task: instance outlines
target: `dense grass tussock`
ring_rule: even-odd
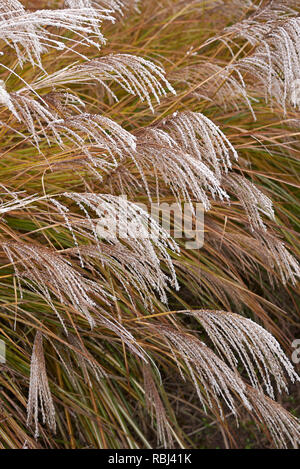
[[[242,444],[235,427],[238,422],[260,447],[297,447],[300,438],[299,419],[285,408],[285,392],[300,379],[290,361],[291,344],[300,329],[297,303],[299,206],[296,199],[299,186],[300,69],[300,5],[298,1],[220,0],[141,0],[70,0],[36,1],[0,0],[0,114],[1,148],[0,171],[0,253],[1,259],[0,334],[6,345],[6,362],[0,366],[0,448],[96,448],[211,447],[209,428],[216,427],[223,447],[238,447]],[[186,239],[174,239],[139,204],[186,202],[195,221],[194,203],[201,202],[205,211],[205,240],[202,249],[186,249]],[[140,236],[99,236],[99,224],[117,219],[120,232],[133,220]],[[143,232],[150,221],[152,229],[150,238]]]

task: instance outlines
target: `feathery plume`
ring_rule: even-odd
[[[214,199],[217,195],[221,200],[229,199],[226,193],[221,187],[218,179],[210,168],[192,153],[192,155],[184,149],[166,132],[158,128],[150,128],[143,129],[137,136],[137,155],[133,159],[141,173],[149,193],[148,185],[144,176],[147,170],[153,171],[156,179],[156,194],[159,199],[159,181],[163,181],[172,191],[177,201],[184,200],[190,202],[193,211],[192,197],[203,204],[206,211],[210,208],[210,202],[206,191],[210,192]]]
[[[64,146],[63,137],[65,137],[78,148],[90,156],[89,146],[96,147],[105,151],[111,156],[116,163],[115,156],[123,157],[123,154],[135,150],[136,146],[135,137],[112,120],[106,117],[94,114],[83,113],[77,116],[74,116],[59,120],[53,123],[51,130],[52,130],[58,142],[62,147]]]
[[[166,118],[160,123],[159,127],[169,133],[172,138],[179,144],[183,150],[201,161],[205,161],[208,165],[212,165],[215,174],[219,179],[222,173],[227,172],[231,165],[231,157],[238,159],[237,152],[224,134],[217,125],[201,113],[186,111],[185,112],[175,113],[171,116]]]
[[[114,18],[110,15],[108,11],[103,11],[87,8],[73,9],[37,10],[33,12],[27,12],[21,4],[15,0],[8,3],[14,7],[11,10],[0,15],[0,38],[15,49],[18,59],[19,64],[22,66],[26,60],[29,60],[33,66],[37,65],[42,69],[41,55],[49,49],[63,50],[67,48],[66,41],[63,35],[50,32],[46,27],[52,26],[58,29],[60,28],[71,31],[77,35],[78,39],[69,39],[69,41],[99,48],[101,43],[105,43],[105,39],[101,33],[99,28],[103,20],[114,22]],[[91,38],[96,37],[97,41]]]
[[[250,379],[252,385],[260,390],[260,383],[258,379],[258,374],[260,375],[263,383],[269,395],[274,399],[274,392],[271,379],[273,377],[279,392],[283,391],[288,391],[285,371],[292,382],[300,381],[291,364],[274,337],[262,327],[251,320],[240,315],[222,311],[214,311],[201,310],[188,312],[199,320],[216,348],[223,357],[227,359],[230,365],[233,369],[237,368],[239,362],[237,356],[245,368]]]
[[[188,95],[199,99],[203,99],[211,103],[218,104],[223,110],[232,109],[240,110],[245,104],[249,109],[256,120],[254,111],[242,76],[239,70],[231,70],[229,66],[223,67],[215,63],[206,62],[204,63],[196,63],[174,71],[170,76],[171,81],[181,84],[196,87]],[[201,86],[198,85],[200,81]]]
[[[120,240],[127,245],[133,253],[139,252],[144,259],[145,265],[152,265],[152,269],[156,276],[156,288],[159,293],[162,302],[167,303],[167,299],[165,291],[167,283],[177,289],[179,288],[172,260],[168,251],[169,249],[175,253],[179,253],[179,248],[168,232],[161,227],[143,208],[131,202],[124,198],[106,194],[80,193],[65,193],[64,196],[74,201],[85,214],[85,220],[77,225],[92,233],[92,238],[98,245],[101,238],[110,244],[119,246]],[[166,265],[171,275],[166,277],[161,268],[161,259]],[[87,209],[89,209],[97,215],[97,219],[93,221],[89,215]],[[98,251],[102,252],[100,246]]]
[[[299,420],[281,406],[276,402],[266,396],[260,391],[249,386],[247,386],[247,395],[252,406],[252,410],[262,425],[269,430],[272,438],[278,448],[286,449],[289,442],[295,450],[298,447],[300,440],[300,427]]]
[[[235,23],[229,27],[225,28],[225,32],[231,33],[229,38],[242,38],[247,40],[253,46],[258,44],[267,37],[270,32],[284,20],[290,17],[297,16],[297,11],[292,7],[297,7],[297,0],[270,0],[266,4],[262,4],[247,18],[240,22]]]
[[[257,232],[256,236],[263,246],[265,246],[270,254],[269,265],[274,268],[276,265],[278,269],[283,283],[284,285],[290,280],[295,286],[300,276],[300,266],[297,260],[287,249],[284,242],[274,236],[270,233],[263,233]]]
[[[136,306],[135,296],[137,295],[142,301],[145,307],[153,311],[153,299],[156,293],[165,300],[166,296],[165,291],[168,285],[168,278],[157,265],[153,263],[149,257],[135,251],[120,243],[106,245],[102,242],[100,248],[96,245],[86,246],[80,246],[79,251],[79,255],[84,260],[83,262],[86,267],[95,269],[95,260],[99,260],[110,272],[118,281],[127,294],[129,299],[133,306]],[[78,250],[74,249],[74,255],[78,254]]]
[[[164,406],[162,401],[153,378],[150,365],[144,363],[143,367],[144,383],[144,388],[147,408],[151,415],[152,423],[152,427],[153,425],[154,410],[155,410],[157,429],[157,436],[158,442],[162,443],[165,448],[169,448],[173,446],[173,440],[170,429],[168,420]]]
[[[78,271],[74,269],[69,261],[56,251],[43,247],[17,242],[11,242],[2,244],[3,249],[14,266],[16,275],[19,281],[22,279],[32,288],[37,292],[41,294],[57,315],[66,331],[64,323],[58,311],[53,302],[51,294],[53,295],[63,304],[68,304],[67,300],[70,302],[74,309],[83,315],[88,321],[91,327],[95,326],[95,321],[90,312],[96,307],[96,303],[91,299],[90,293],[101,299],[101,301],[107,304],[113,298],[99,283],[85,278]]]
[[[146,101],[151,110],[154,112],[153,106],[151,100],[151,95],[153,95],[157,103],[160,104],[160,97],[166,96],[168,92],[177,94],[170,83],[166,80],[164,71],[161,67],[146,59],[129,54],[111,54],[106,56],[88,61],[82,64],[70,66],[59,70],[36,81],[32,86],[35,90],[51,86],[56,86],[73,83],[86,83],[92,81],[96,81],[118,102],[117,96],[112,92],[105,82],[112,80],[118,83],[127,93],[139,97],[142,102]]]
[[[123,16],[125,11],[132,6],[138,12],[137,4],[139,3],[139,0],[65,0],[65,6],[72,9],[76,8],[83,9],[81,8],[98,9],[102,10],[106,9],[113,12],[114,14],[118,14]]]
[[[57,92],[50,93],[43,97],[40,101],[24,93],[10,93],[4,92],[9,96],[3,95],[2,104],[4,104],[11,110],[18,120],[23,122],[27,128],[37,147],[39,148],[39,142],[46,140],[50,147],[52,139],[63,148],[67,147],[67,142],[85,153],[89,158],[91,163],[95,166],[109,166],[109,163],[96,157],[93,157],[90,147],[94,147],[108,153],[113,159],[114,164],[117,165],[116,156],[122,157],[124,153],[134,151],[136,146],[135,137],[115,122],[107,117],[96,114],[83,113],[79,108],[85,105],[81,100],[71,93]],[[78,114],[72,114],[73,110],[81,112]],[[0,101],[1,99],[1,87],[0,89]]]
[[[13,264],[18,281],[29,279],[26,283],[38,293],[42,294],[44,299],[52,308],[57,315],[62,325],[67,336],[68,334],[65,324],[52,299],[51,294],[55,296],[62,304],[68,304],[67,299],[75,310],[84,315],[92,328],[97,324],[101,324],[117,334],[127,344],[131,351],[144,360],[146,355],[143,349],[138,345],[130,332],[121,324],[112,317],[107,317],[108,313],[103,310],[90,296],[93,295],[103,303],[107,305],[109,300],[115,300],[115,298],[102,288],[99,282],[92,281],[83,277],[80,273],[71,266],[70,262],[66,260],[58,253],[47,248],[40,248],[22,243],[12,243],[3,244],[2,246],[8,257]]]
[[[30,381],[29,394],[27,408],[27,425],[30,425],[34,420],[35,428],[35,438],[37,439],[39,435],[39,429],[38,425],[39,417],[39,410],[41,411],[43,423],[48,425],[51,430],[55,433],[56,429],[55,412],[51,392],[49,386],[46,369],[43,345],[43,336],[41,332],[37,330],[34,342],[30,370]]]
[[[170,327],[164,326],[159,328],[160,335],[165,338],[178,364],[179,369],[184,380],[184,378],[176,355],[183,359],[194,383],[199,399],[205,410],[206,408],[204,398],[202,394],[204,389],[209,408],[213,406],[213,402],[218,406],[221,416],[224,417],[219,398],[222,397],[233,414],[236,415],[237,413],[234,401],[234,394],[238,394],[246,408],[251,409],[251,407],[245,393],[245,385],[237,373],[234,372],[221,360],[202,342],[195,337],[191,335]]]
[[[272,102],[274,100],[281,105],[285,113],[288,105],[298,106],[299,102],[294,95],[298,90],[293,87],[299,86],[300,74],[300,58],[298,53],[300,45],[300,18],[291,18],[272,27],[262,43],[260,43],[252,54],[236,62],[231,68],[246,72],[253,78],[259,82],[265,91],[265,99]]]
[[[232,191],[235,196],[239,199],[245,210],[248,216],[250,226],[252,231],[258,230],[262,230],[266,231],[266,227],[259,212],[274,220],[275,218],[272,201],[258,189],[256,185],[244,177],[238,174],[230,173],[224,179],[224,186]]]

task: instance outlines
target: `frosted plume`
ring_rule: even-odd
[[[125,11],[130,7],[134,7],[137,11],[137,5],[139,2],[139,0],[65,0],[65,6],[73,9],[78,8],[100,9],[101,10],[106,9],[113,12],[114,14],[118,14],[123,16]]]
[[[160,125],[162,129],[169,133],[172,138],[188,153],[198,160],[203,161],[207,164],[212,166],[216,176],[219,177],[231,167],[231,158],[238,159],[237,152],[219,127],[201,113],[186,111],[185,112],[175,113],[171,116],[165,119]]]
[[[232,109],[240,110],[243,106],[247,106],[255,119],[254,111],[241,73],[237,69],[233,72],[230,66],[223,67],[215,63],[210,63],[206,61],[203,63],[199,63],[187,66],[182,69],[176,70],[171,74],[171,78],[177,82],[184,85],[188,84],[193,86],[190,96],[195,97],[200,100],[205,100],[217,104],[224,109]]]
[[[272,384],[272,377],[275,381],[278,392],[287,391],[286,373],[291,381],[300,380],[294,370],[292,365],[282,350],[279,344],[271,334],[253,321],[239,315],[222,311],[212,311],[202,310],[200,311],[193,311],[190,313],[199,320],[220,354],[227,359],[232,368],[236,369],[239,362],[238,357],[245,368],[250,379],[252,386],[256,387],[260,389],[260,384],[258,380],[258,374],[261,376],[263,384],[271,397],[274,398],[274,392]]]
[[[167,300],[165,289],[167,281],[174,287],[178,289],[178,285],[172,260],[168,250],[170,249],[176,253],[180,250],[175,242],[170,236],[143,208],[124,198],[106,194],[80,193],[65,193],[64,196],[76,202],[85,215],[85,220],[78,223],[79,227],[90,232],[92,237],[99,247],[99,237],[112,244],[118,245],[121,239],[134,253],[139,252],[141,256],[145,258],[145,265],[151,264],[156,274],[157,289],[160,293],[161,299],[165,304]],[[165,262],[171,275],[168,278],[163,272],[160,265],[161,261]],[[90,210],[95,213],[97,218],[93,220],[87,211]]]
[[[225,187],[228,186],[233,194],[237,196],[244,208],[248,216],[252,231],[263,229],[262,230],[266,231],[266,227],[261,217],[261,213],[273,220],[275,216],[274,213],[272,201],[256,187],[256,185],[249,181],[244,177],[237,174],[231,173],[225,177]]]
[[[170,83],[166,80],[164,70],[159,66],[150,61],[143,58],[128,54],[111,54],[98,59],[94,59],[79,65],[70,66],[55,72],[42,78],[32,85],[35,90],[43,87],[54,86],[73,83],[85,83],[93,81],[97,82],[116,100],[118,100],[117,96],[108,88],[106,82],[112,80],[116,82],[128,93],[139,97],[142,102],[146,101],[152,111],[154,109],[150,98],[153,96],[158,104],[160,103],[160,98],[167,95],[168,91],[176,94]]]
[[[137,154],[135,161],[142,174],[143,180],[145,181],[144,173],[148,170],[154,173],[156,180],[156,193],[159,198],[160,181],[164,181],[165,184],[170,187],[177,201],[184,200],[190,202],[192,208],[192,199],[202,203],[207,211],[210,207],[209,197],[206,192],[210,192],[213,197],[218,197],[222,200],[229,198],[226,193],[221,187],[217,177],[209,166],[200,160],[193,152],[189,153],[166,132],[158,127],[154,128],[150,128],[143,129],[137,137]]]
[[[246,390],[245,385],[237,373],[234,372],[221,360],[202,342],[195,337],[191,335],[172,328],[163,326],[159,330],[160,335],[166,338],[175,357],[180,357],[185,363],[194,383],[199,398],[205,410],[205,401],[202,392],[202,388],[204,389],[207,402],[210,408],[216,403],[219,408],[221,416],[223,415],[219,399],[222,397],[232,412],[236,415],[236,409],[234,401],[234,393],[238,394],[246,407],[251,408],[245,393]],[[180,370],[179,361],[178,364]]]
[[[107,117],[96,114],[92,114],[81,112],[84,103],[72,93],[54,92],[48,94],[42,98],[38,99],[25,92],[8,93],[3,89],[2,96],[2,104],[6,105],[13,113],[19,121],[23,122],[30,134],[37,148],[41,140],[46,140],[49,146],[54,142],[58,144],[61,148],[66,148],[71,144],[74,148],[83,152],[88,156],[93,164],[97,167],[97,158],[93,157],[89,147],[95,147],[109,154],[117,165],[115,157],[122,157],[125,152],[128,153],[135,150],[136,145],[135,137],[115,122]],[[1,87],[0,89],[0,103],[1,101]]]
[[[28,285],[36,291],[40,293],[56,313],[64,326],[64,324],[60,315],[53,302],[52,296],[56,297],[62,304],[71,304],[76,311],[87,319],[92,328],[95,322],[91,314],[96,306],[95,301],[91,299],[90,295],[93,294],[103,302],[107,304],[112,298],[110,294],[96,282],[83,277],[78,271],[73,268],[70,262],[57,252],[48,248],[22,243],[11,242],[7,243],[2,246],[11,262],[14,266],[16,275],[19,280],[27,281]]]
[[[263,42],[261,42],[252,54],[240,60],[232,67],[241,71],[248,72],[249,76],[257,80],[264,89],[266,100],[275,101],[280,104],[285,112],[288,105],[299,106],[299,100],[295,98],[294,94],[298,93],[298,89],[294,90],[294,85],[299,86],[300,74],[300,57],[298,52],[300,45],[300,18],[292,18],[280,23],[276,24],[268,34]]]
[[[41,412],[42,418],[42,422],[47,424],[52,431],[56,432],[55,412],[51,392],[49,386],[46,369],[43,345],[43,337],[41,332],[37,331],[34,342],[31,360],[30,373],[30,379],[29,394],[27,406],[27,425],[30,425],[34,420],[35,428],[35,438],[38,438],[39,434],[39,429],[38,425],[39,419],[39,409]]]
[[[299,420],[281,406],[276,402],[266,396],[260,391],[249,386],[247,386],[247,395],[252,406],[253,413],[255,414],[262,426],[267,427],[270,432],[272,438],[278,448],[287,449],[289,442],[295,450],[298,447],[300,440],[300,429]]]
[[[153,377],[150,365],[144,364],[143,368],[144,380],[144,388],[145,392],[146,404],[147,408],[151,415],[153,426],[154,414],[153,416],[155,410],[157,428],[157,434],[158,442],[162,443],[164,447],[172,448],[172,437],[166,412],[163,403],[161,399]]]
[[[64,36],[50,32],[47,28],[49,26],[71,31],[79,38],[70,41],[100,48],[99,44],[104,43],[105,40],[101,33],[99,28],[103,20],[108,20],[113,22],[114,18],[105,10],[102,11],[89,8],[73,9],[39,10],[32,12],[27,12],[19,2],[14,1],[12,2],[3,2],[7,7],[12,6],[11,11],[0,14],[0,38],[15,49],[20,65],[22,65],[28,59],[33,65],[37,65],[42,69],[41,55],[49,49],[63,50],[67,48]]]

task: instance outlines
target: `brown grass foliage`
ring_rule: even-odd
[[[6,362],[0,366],[0,448],[96,448],[211,447],[209,427],[217,427],[223,447],[240,447],[235,424],[250,422],[262,447],[297,447],[300,435],[298,417],[284,408],[289,384],[300,380],[290,361],[292,342],[299,332],[299,313],[297,302],[299,205],[296,192],[299,188],[300,26],[299,1],[181,0],[70,0],[36,1],[0,0],[0,135],[0,260],[0,335],[6,346]],[[188,203],[194,223],[193,205],[200,201],[205,209],[204,246],[200,249],[186,249],[185,239],[174,239],[140,205]],[[112,223],[117,216],[120,231],[133,221],[141,236],[99,236],[99,222]],[[147,224],[152,222],[152,237],[144,236]]]

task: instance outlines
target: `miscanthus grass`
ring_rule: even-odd
[[[297,281],[299,276],[297,230],[299,226],[297,192],[299,186],[300,26],[298,1],[198,1],[70,0],[36,1],[0,0],[0,260],[0,333],[7,351],[0,375],[0,448],[142,448],[161,447],[196,448],[206,442],[206,423],[219,429],[225,447],[240,447],[235,426],[247,419],[255,423],[256,445],[275,448],[298,447],[300,437],[299,420],[285,409],[281,395],[300,379],[290,360],[292,340],[298,332]],[[205,211],[205,241],[202,249],[187,250],[183,239],[175,239],[139,204],[187,202],[194,217],[194,203],[201,202]],[[99,227],[117,219],[119,231],[126,231],[129,219],[140,236],[99,236]],[[149,238],[145,229],[150,222],[152,230]]]

